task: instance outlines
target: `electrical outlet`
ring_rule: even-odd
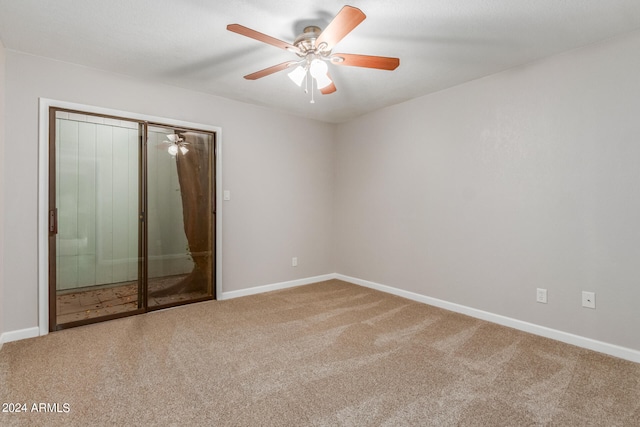
[[[547,289],[537,288],[536,301],[539,303],[547,303]]]
[[[297,257],[293,257],[291,263],[292,267],[297,267],[298,265],[298,259]]]
[[[596,308],[595,303],[595,294],[596,293],[592,292],[583,291],[582,294],[582,305],[583,307],[595,309]]]

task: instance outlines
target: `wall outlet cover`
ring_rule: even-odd
[[[583,307],[595,309],[596,308],[595,303],[595,293],[593,292],[583,291],[582,294],[582,305]]]
[[[547,303],[547,291],[546,289],[538,288],[537,287],[536,300],[539,303]]]

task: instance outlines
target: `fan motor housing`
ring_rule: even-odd
[[[323,51],[317,47],[315,43],[322,31],[319,27],[315,26],[308,26],[304,28],[303,33],[296,38],[293,44],[295,46],[300,50],[302,54],[301,56],[304,56],[308,53],[321,53],[325,55],[329,53],[327,51]]]

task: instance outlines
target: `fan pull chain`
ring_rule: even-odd
[[[309,91],[309,75],[308,71],[306,71],[305,78],[305,89],[304,91],[306,95]]]

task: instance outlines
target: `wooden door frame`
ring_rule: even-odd
[[[49,258],[49,244],[50,168],[55,167],[50,164],[50,111],[51,107],[78,111],[106,116],[119,117],[150,123],[162,123],[163,125],[194,129],[214,133],[214,152],[215,160],[214,189],[214,195],[213,199],[214,207],[215,240],[213,245],[215,269],[213,293],[215,298],[219,298],[222,294],[222,204],[222,131],[220,127],[139,114],[44,98],[39,98],[39,159],[38,200],[38,324],[39,336],[48,334],[50,325],[49,278],[50,265]]]

